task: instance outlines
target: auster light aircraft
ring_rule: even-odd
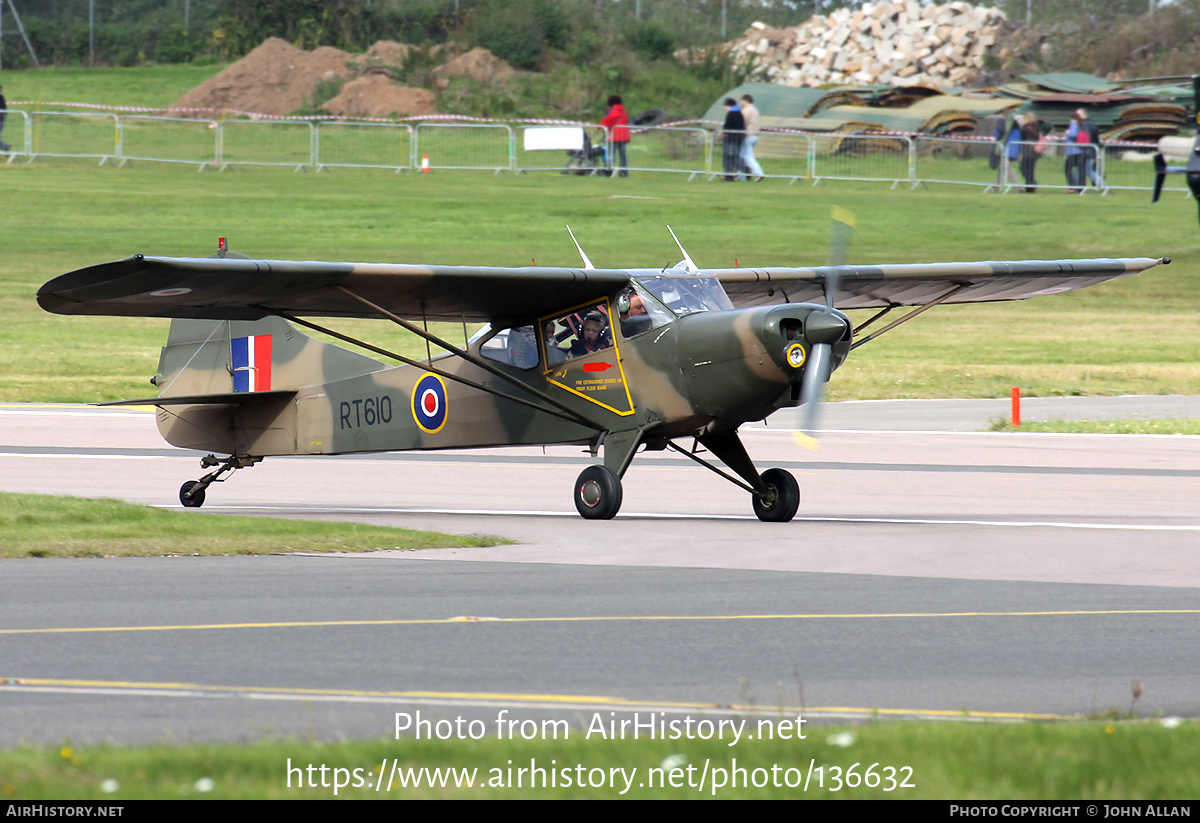
[[[157,405],[159,432],[176,447],[209,451],[200,466],[216,470],[182,486],[179,499],[186,508],[202,506],[207,488],[226,474],[275,455],[326,454],[544,444],[584,444],[603,461],[584,469],[573,487],[576,507],[585,519],[611,519],[622,504],[622,477],[639,448],[679,451],[746,490],[761,521],[788,522],[797,512],[800,491],[792,474],[775,467],[760,474],[739,439],[738,427],[781,408],[809,404],[806,428],[815,430],[814,415],[824,384],[852,349],[937,304],[1014,300],[1062,292],[1137,273],[1170,260],[1149,258],[699,270],[680,245],[684,260],[670,268],[596,269],[581,248],[582,268],[438,266],[255,260],[226,251],[223,238],[216,256],[203,258],[132,257],[67,273],[45,284],[37,295],[42,308],[59,314],[172,317],[156,377],[157,397],[119,402]],[[449,353],[418,361],[322,327],[304,317],[376,317],[390,320]],[[426,331],[426,320],[487,324],[461,348]],[[297,327],[312,329],[404,364],[397,367],[305,335]],[[858,333],[881,316],[903,305],[918,307],[868,337]],[[856,329],[843,309],[880,309]],[[726,466],[732,475],[700,456],[701,447]]]

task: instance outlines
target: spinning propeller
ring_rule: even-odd
[[[832,365],[832,345],[842,338],[848,328],[845,319],[839,314],[829,311],[811,313],[805,321],[805,337],[810,343],[809,362],[803,377],[800,402],[806,410],[801,432],[797,437],[798,443],[814,451],[817,446],[816,432],[820,405],[825,385],[830,377]],[[831,244],[824,284],[825,305],[827,309],[834,309],[839,280],[837,268],[845,262],[846,252],[856,224],[855,214],[835,206],[832,215]]]

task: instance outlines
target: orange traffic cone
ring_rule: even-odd
[[[421,166],[420,173],[430,173],[430,168],[428,155],[422,155]]]

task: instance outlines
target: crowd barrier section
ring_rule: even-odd
[[[8,143],[9,147],[7,155],[6,164],[10,164],[19,156],[29,155],[29,148],[31,144],[29,115],[25,112],[20,110],[8,110],[3,130],[0,130],[0,139]]]
[[[220,143],[219,125],[215,120],[159,117],[135,115],[122,115],[119,120],[120,139],[119,167],[130,161],[148,161],[195,165],[198,171],[217,166]]]
[[[120,135],[117,115],[108,113],[52,112],[31,112],[32,122],[28,158],[30,162],[38,157],[99,158],[100,166],[109,160],[116,159],[119,153]]]
[[[946,137],[932,137],[918,136],[914,140],[913,186],[931,183],[963,185],[982,187],[995,187],[998,177],[997,170],[991,169],[989,163],[996,146],[995,141]]]
[[[430,169],[466,169],[491,170],[497,173],[514,170],[513,157],[513,129],[506,124],[453,123],[419,123],[416,128],[414,157],[424,171],[426,158]]]
[[[766,177],[788,179],[793,183],[799,180],[812,180],[811,158],[812,148],[810,136],[806,134],[785,132],[773,132],[764,130],[759,132],[759,140],[754,149],[755,156]]]
[[[688,174],[690,179],[711,172],[711,134],[707,130],[696,127],[669,126],[633,128],[627,148],[627,159],[630,170],[642,172],[659,172]]]
[[[430,169],[471,169],[520,172],[544,170],[581,174],[606,174],[612,146],[603,127],[458,122],[392,123],[333,121],[227,119],[219,120],[111,113],[8,110],[3,136],[11,145],[5,162],[42,157],[85,158],[124,163],[134,160],[194,165],[199,169],[251,165],[305,168],[358,167],[400,171],[419,168],[426,159]],[[973,186],[985,191],[1024,191],[1022,161],[1000,156],[998,169],[989,168],[996,142],[984,139],[892,134],[847,134],[762,131],[754,152],[767,177],[791,180],[862,180],[919,185],[937,183]],[[1080,188],[1066,176],[1077,167],[1075,148],[1090,157],[1102,183],[1085,181],[1084,193],[1117,190],[1151,191],[1154,184],[1154,144],[1135,143],[1071,146],[1053,140],[1033,165],[1037,188],[1068,190]],[[721,132],[694,126],[634,127],[626,155],[630,171],[685,174],[713,179],[724,176]],[[1184,175],[1167,175],[1163,192],[1190,196]],[[585,151],[584,134],[591,143],[591,152]]]
[[[1152,188],[1155,174],[1153,158],[1157,150],[1154,146],[1124,142],[1112,144],[1105,144],[1101,153],[1101,172],[1108,188],[1122,190],[1140,190]],[[1169,174],[1164,178],[1163,195],[1174,194],[1190,196],[1185,174]]]
[[[219,167],[222,172],[234,165],[286,166],[300,172],[313,164],[313,124],[307,121],[255,120],[227,119],[220,124],[219,157]]]
[[[914,143],[912,138],[900,135],[837,134],[814,134],[809,137],[811,142],[810,159],[813,185],[823,180],[849,180],[891,182],[894,189],[899,184],[913,182]]]
[[[413,153],[415,144],[413,128],[406,124],[398,124],[344,121],[317,122],[314,138],[314,163],[317,172],[333,167],[379,168],[399,172],[412,169],[414,165]]]

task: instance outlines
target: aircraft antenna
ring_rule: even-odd
[[[673,229],[668,225],[667,227],[672,236],[684,257],[685,269],[690,273],[698,273],[699,269],[692,260],[673,231]]]
[[[593,270],[595,267],[590,260],[582,248],[569,226],[566,227],[582,258],[585,270]]]

